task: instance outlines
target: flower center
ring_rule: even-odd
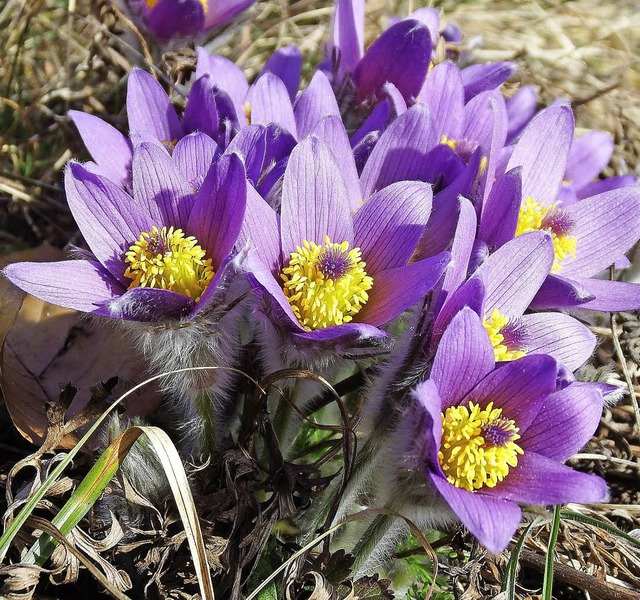
[[[142,232],[139,238],[125,254],[125,262],[130,264],[123,275],[133,280],[128,289],[143,287],[166,289],[189,296],[197,301],[214,277],[214,271],[211,259],[205,259],[205,253],[194,236],[186,237],[181,229],[163,227],[161,231],[154,225],[150,232]]]
[[[469,140],[465,139],[456,140],[449,138],[444,134],[441,139],[440,143],[448,146],[453,150],[467,163],[468,163],[478,146],[471,143]],[[487,163],[487,156],[482,156],[479,169],[479,174],[484,173]]]
[[[484,409],[470,401],[468,405],[450,407],[442,414],[443,428],[442,440],[438,456],[441,467],[449,482],[457,487],[471,491],[479,490],[484,486],[492,488],[506,477],[510,467],[516,467],[518,462],[517,456],[525,452],[514,442],[520,438],[514,421],[502,417],[502,408],[494,409],[491,401]]]
[[[285,295],[301,325],[309,331],[350,322],[368,300],[367,292],[373,285],[373,279],[365,270],[366,265],[361,259],[361,251],[357,247],[349,250],[348,242],[332,243],[327,236],[322,246],[306,240],[291,254],[287,268],[283,268],[281,276]]]
[[[567,213],[555,205],[545,206],[528,197],[521,206],[515,235],[536,231],[545,231],[551,234],[554,248],[554,262],[550,273],[558,273],[562,267],[562,261],[569,255],[575,258],[577,239],[571,232],[574,223]]]
[[[483,324],[489,336],[494,352],[496,362],[517,360],[527,354],[522,347],[522,333],[519,329],[517,320],[511,320],[500,312],[498,309],[493,309],[490,315],[483,318]]]

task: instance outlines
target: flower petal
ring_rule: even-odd
[[[555,460],[564,461],[584,447],[594,434],[602,416],[603,400],[601,391],[596,384],[576,382],[548,396],[534,422],[522,433],[518,443],[526,452],[532,451]]]
[[[79,132],[84,144],[91,156],[109,178],[121,185],[129,184],[131,177],[131,164],[133,152],[131,142],[114,127],[101,119],[92,115],[71,109],[68,113]]]
[[[571,307],[584,304],[595,298],[594,294],[585,287],[584,283],[590,283],[591,280],[583,280],[580,282],[559,276],[550,274],[546,278],[530,304],[530,308],[538,310],[558,308],[559,309]]]
[[[360,103],[370,96],[375,95],[386,82],[392,82],[402,94],[406,101],[410,101],[417,96],[425,80],[431,57],[431,40],[428,28],[417,20],[406,19],[390,27],[371,44],[353,72],[353,78],[357,88],[355,102]]]
[[[459,67],[448,60],[437,65],[429,71],[427,78],[417,100],[428,105],[432,113],[436,138],[439,142],[444,134],[449,139],[458,140],[462,133],[464,114],[464,92]]]
[[[613,136],[603,131],[591,131],[574,139],[571,147],[564,179],[572,183],[575,189],[579,189],[594,180],[608,164],[612,156],[614,148]]]
[[[431,188],[426,184],[418,182],[397,182],[375,193],[356,214],[354,220],[354,244],[361,248],[363,257],[367,265],[367,272],[372,275],[384,270],[406,265],[414,252],[430,213],[432,196]]]
[[[385,332],[378,328],[364,323],[352,323],[333,326],[312,331],[296,332],[291,335],[293,339],[303,343],[307,348],[310,344],[321,347],[327,344],[330,349],[335,350],[335,346],[336,342],[349,345],[375,342],[384,340],[387,336]]]
[[[361,179],[362,190],[365,200],[376,191],[396,181],[411,180],[421,180],[420,174],[425,170],[426,157],[428,153],[437,143],[431,115],[427,106],[417,104],[395,119],[383,133],[373,150],[364,168]]]
[[[222,156],[218,162],[211,167],[198,193],[188,221],[187,231],[195,236],[213,261],[214,267],[218,268],[227,257],[235,244],[242,225],[246,205],[247,183],[243,163],[236,154]]]
[[[531,197],[538,202],[549,205],[555,202],[557,194],[564,176],[574,131],[574,118],[570,106],[562,105],[548,108],[540,112],[527,126],[515,147],[505,170],[522,166],[522,188],[523,198]]]
[[[546,396],[556,391],[558,364],[552,357],[545,355],[529,355],[514,361],[506,363],[498,367],[488,375],[466,396],[465,401],[471,401],[485,407],[489,402],[493,402],[494,408],[503,408],[503,417],[515,421],[517,427],[524,430],[532,423],[544,402]]]
[[[328,53],[330,58],[336,53],[335,59],[337,62],[339,74],[352,73],[363,54],[364,48],[364,28],[365,0],[336,0],[334,14],[332,22],[332,33],[328,46]]]
[[[213,162],[218,159],[220,153],[220,149],[214,140],[205,133],[192,133],[179,140],[174,149],[172,157],[183,175],[189,183],[193,189],[197,191],[202,183]]]
[[[531,354],[549,354],[573,372],[583,365],[593,354],[596,344],[596,339],[589,329],[575,319],[565,314],[543,313],[528,314],[521,317],[525,337],[523,341],[527,352]]]
[[[291,101],[284,83],[276,76],[270,73],[265,73],[249,89],[247,100],[251,108],[251,124],[267,124],[276,123],[297,137],[297,130]]]
[[[537,106],[537,95],[534,86],[522,86],[515,94],[506,100],[506,106],[509,124],[508,128],[507,143],[511,143],[517,139],[531,119],[535,113]]]
[[[450,260],[450,256],[447,251],[430,258],[426,259],[404,266],[377,273],[374,278],[373,286],[369,291],[369,300],[354,319],[359,322],[364,322],[377,326],[385,324],[412,306],[427,294],[436,284],[442,275]]]
[[[315,137],[309,137],[298,144],[291,154],[284,177],[282,194],[281,223],[282,249],[283,259],[288,258],[304,240],[322,245],[327,235],[333,243],[353,242],[353,230],[350,201],[337,164],[329,147]]]
[[[146,131],[152,133],[158,140],[169,142],[179,139],[183,136],[183,129],[175,110],[167,94],[158,81],[142,69],[135,68],[129,76],[126,102],[130,131]]]
[[[245,121],[242,107],[245,101],[249,87],[245,76],[241,69],[230,60],[218,55],[210,55],[203,47],[197,47],[196,79],[209,74],[211,85],[215,84],[227,93],[233,103],[238,119]]]
[[[593,299],[580,302],[575,308],[579,309],[610,312],[627,311],[634,311],[640,309],[640,284],[596,279],[576,278],[572,280],[568,280],[580,289],[584,289]],[[553,309],[552,303],[548,301],[544,303]]]
[[[434,359],[430,377],[435,381],[442,402],[441,411],[461,403],[465,397],[495,366],[494,352],[484,327],[479,316],[469,307],[462,309],[453,319],[445,331],[440,340]]]
[[[216,95],[211,82],[209,76],[203,76],[195,81],[190,89],[183,117],[184,131],[191,132],[199,131],[208,134],[212,139],[217,140],[219,133],[219,118],[216,102]]]
[[[502,498],[526,504],[547,506],[571,502],[586,503],[601,502],[607,499],[608,493],[606,483],[598,476],[578,472],[556,461],[533,452],[526,452],[519,457],[517,467],[510,469],[508,476],[494,488],[487,488],[486,494],[498,498]]]
[[[285,85],[291,101],[295,99],[300,81],[302,66],[302,56],[299,48],[295,44],[278,48],[268,59],[258,77],[262,76],[266,73],[271,73],[279,78]]]
[[[168,318],[177,319],[187,314],[195,305],[194,301],[188,296],[165,289],[138,287],[129,290],[122,295],[111,300],[107,305],[111,317],[121,319],[145,322],[164,320]]]
[[[39,299],[61,307],[109,317],[110,313],[106,305],[111,300],[124,292],[124,287],[113,278],[109,272],[97,261],[75,260],[44,263],[26,262],[10,264],[1,271],[13,284]]]
[[[432,474],[429,478],[453,512],[474,536],[490,551],[496,553],[504,550],[515,533],[521,519],[521,510],[515,503],[499,498],[493,498],[484,494],[470,492],[452,485],[442,477]]]
[[[141,233],[150,230],[154,221],[134,200],[115,183],[107,179],[91,173],[78,163],[71,163],[65,174],[65,189],[69,207],[93,254],[116,279],[122,282],[128,281],[123,276],[125,269],[124,254],[133,243],[137,241]]]
[[[330,83],[326,75],[321,71],[316,71],[310,83],[302,92],[294,105],[294,113],[296,121],[298,134],[301,140],[308,135],[317,125],[321,119],[327,116],[333,116],[340,117],[340,111],[333,91]]]
[[[514,63],[506,62],[495,62],[497,63],[480,64],[472,65],[465,68],[461,71],[465,94],[465,102],[469,102],[474,97],[482,92],[497,89],[515,73],[517,67]]]
[[[484,241],[492,248],[497,249],[514,238],[522,199],[521,185],[521,168],[515,168],[502,175],[494,182],[483,208],[478,233],[478,238]]]

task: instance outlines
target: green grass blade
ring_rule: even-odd
[[[554,508],[553,516],[547,552],[545,559],[545,568],[542,593],[542,600],[552,600],[553,577],[554,559],[554,552],[557,541],[558,534],[561,517],[561,506],[557,504]]]
[[[517,576],[517,568],[524,543],[535,521],[532,521],[525,529],[515,545],[513,549],[505,571],[505,573],[501,588],[501,592],[506,592],[508,600],[515,600],[515,591]]]

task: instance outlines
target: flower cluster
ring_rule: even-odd
[[[365,50],[362,0],[338,0],[326,56],[306,87],[301,87],[301,53],[295,46],[278,49],[251,84],[234,63],[199,48],[197,70],[181,114],[157,81],[141,69],[130,73],[127,94],[128,136],[93,115],[75,112],[70,114],[94,161],[68,164],[64,182],[69,205],[88,246],[72,260],[55,263],[18,263],[4,268],[5,276],[28,293],[61,306],[128,323],[142,335],[160,335],[160,343],[142,343],[155,369],[193,364],[234,365],[241,344],[258,345],[263,375],[284,367],[313,368],[332,381],[374,362],[377,367],[366,389],[362,429],[369,449],[352,486],[364,486],[377,504],[421,509],[426,524],[437,514],[454,515],[492,552],[505,548],[521,519],[521,506],[603,501],[608,493],[604,481],[561,464],[593,435],[611,385],[579,382],[579,370],[595,350],[596,338],[585,323],[587,313],[640,309],[640,286],[600,277],[611,264],[625,266],[625,253],[640,239],[640,189],[631,177],[597,178],[614,151],[611,138],[598,130],[576,138],[571,106],[563,102],[537,112],[535,92],[526,86],[506,100],[499,87],[516,71],[513,63],[465,64],[465,54],[435,51],[461,40],[457,27],[440,28],[439,12],[426,8],[394,23]],[[228,430],[234,409],[221,380],[183,380],[202,405],[202,389],[216,389],[209,400],[219,408],[214,429]],[[174,341],[179,329],[185,344],[157,357],[166,335]],[[168,2],[146,3],[150,20]],[[318,390],[299,391],[298,405],[310,400]],[[200,19],[211,3],[195,2]]]

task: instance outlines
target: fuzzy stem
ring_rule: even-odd
[[[354,572],[360,572],[368,561],[381,558],[383,554],[383,550],[381,543],[397,524],[397,518],[393,516],[383,514],[376,517],[360,538],[353,550],[352,553],[355,558],[354,568]]]
[[[217,447],[218,436],[217,427],[217,413],[215,400],[211,397],[208,389],[202,389],[195,392],[193,400],[194,420],[194,433],[197,437],[195,441],[196,448],[201,452],[215,454]]]

